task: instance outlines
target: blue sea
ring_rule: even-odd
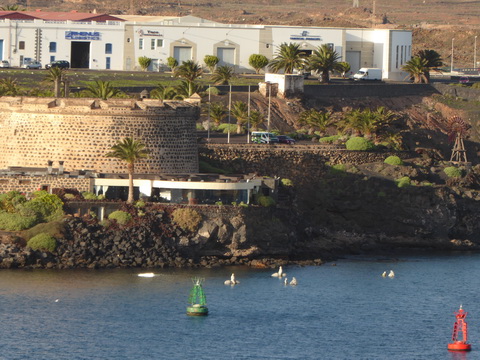
[[[274,270],[237,267],[206,269],[130,270],[0,270],[0,359],[74,360],[79,359],[378,359],[446,359],[451,360],[480,359],[480,254],[455,254],[438,255],[408,255],[395,258],[350,258],[316,267],[284,266],[288,279],[294,276],[299,281],[297,286],[284,285],[283,280],[271,277]],[[452,353],[447,350],[455,320],[454,313],[461,304],[468,313],[469,339],[473,350],[469,353]],[[187,300],[192,284],[192,277],[205,278],[204,288],[210,313],[207,317],[190,317],[186,315]],[[240,284],[232,287],[223,285],[233,271]],[[380,275],[389,269],[395,272],[395,278],[384,278]],[[138,277],[139,272],[155,272],[152,278]]]

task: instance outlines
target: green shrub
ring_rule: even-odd
[[[28,202],[21,204],[25,212],[27,208],[28,209],[36,213],[38,218],[38,222],[46,222],[58,220],[62,218],[64,214],[63,209],[63,203],[61,199],[56,195],[50,194],[45,191],[38,191],[33,194],[34,198]]]
[[[45,233],[46,234],[58,238],[64,237],[63,236],[65,225],[64,221],[53,221],[46,223],[40,223],[22,232],[22,237],[26,239],[27,241],[33,237],[41,233]]]
[[[9,192],[4,194],[0,194],[0,209],[9,212],[15,212],[18,205],[19,205],[27,201],[24,195],[17,191],[11,191]]]
[[[257,200],[257,201],[260,206],[267,207],[274,206],[275,204],[275,203],[274,199],[270,196],[259,196]]]
[[[67,200],[73,200],[75,199],[75,195],[73,194],[68,193],[64,195],[64,198]]]
[[[146,204],[144,201],[140,200],[139,200],[135,203],[135,207],[140,208],[144,208]]]
[[[237,127],[237,125],[232,123],[231,124],[225,123],[221,124],[220,124],[217,129],[222,132],[224,133],[228,133],[230,128],[230,133],[236,133]]]
[[[83,194],[82,195],[85,200],[97,200],[97,196],[94,193],[86,191],[81,193]]]
[[[220,93],[219,89],[215,87],[209,87],[211,88],[207,88],[205,92],[208,96],[209,91],[211,95],[219,95]]]
[[[384,161],[384,163],[391,165],[403,165],[403,161],[397,156],[388,156]]]
[[[181,208],[177,209],[172,213],[173,219],[182,229],[187,230],[193,232],[197,230],[202,220],[201,216],[196,210],[189,208]]]
[[[281,184],[286,187],[292,187],[294,185],[292,180],[286,178],[282,178],[281,180]]]
[[[395,180],[395,182],[399,188],[406,187],[411,185],[411,179],[407,176],[406,176],[399,179]]]
[[[2,211],[0,214],[0,229],[10,231],[18,231],[28,229],[38,223],[38,218],[36,215],[32,216],[25,216],[19,213],[10,213]]]
[[[334,136],[323,137],[319,139],[319,141],[320,143],[324,143],[331,144],[335,142],[341,138],[341,135],[332,135]]]
[[[427,181],[423,181],[425,182],[422,182],[422,186],[433,186],[433,183]]]
[[[218,201],[214,203],[216,204],[215,205],[219,206],[223,206],[223,202],[222,201]]]
[[[107,197],[103,194],[99,195],[97,197],[98,200],[103,200]]]
[[[240,201],[239,207],[248,207],[249,205],[245,203],[242,201],[241,203]]]
[[[346,171],[346,165],[344,164],[336,164],[330,167],[330,172],[333,174],[344,174]]]
[[[352,137],[347,141],[345,145],[347,150],[360,151],[368,151],[374,149],[374,144],[370,141],[362,137]]]
[[[51,252],[55,251],[57,245],[56,240],[55,238],[45,233],[41,233],[33,237],[27,242],[27,246],[34,250],[47,250]]]
[[[118,224],[124,225],[129,222],[132,218],[132,217],[129,213],[119,210],[112,212],[108,217],[109,220],[116,220]]]
[[[446,175],[450,178],[456,178],[464,176],[462,170],[456,167],[452,166],[448,167],[447,167],[443,170]]]

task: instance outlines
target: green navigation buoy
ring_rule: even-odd
[[[190,304],[187,308],[187,315],[192,316],[204,316],[208,315],[208,309],[206,305],[206,296],[202,287],[202,283],[203,283],[205,279],[196,278],[192,279],[194,285],[190,292],[189,299],[189,304]]]

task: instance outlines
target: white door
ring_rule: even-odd
[[[219,62],[218,65],[221,66],[226,65],[230,66],[234,66],[235,64],[235,49],[233,48],[217,48],[217,57],[219,58]]]
[[[183,64],[182,63],[187,61],[192,60],[192,48],[190,47],[179,47],[175,46],[174,49],[174,57],[178,62],[179,65]]]

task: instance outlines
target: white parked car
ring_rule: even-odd
[[[36,61],[29,61],[31,62],[24,63],[22,66],[22,68],[29,69],[40,69],[42,67],[40,62]]]
[[[6,60],[1,60],[0,63],[0,68],[9,68],[10,66],[9,62]]]

